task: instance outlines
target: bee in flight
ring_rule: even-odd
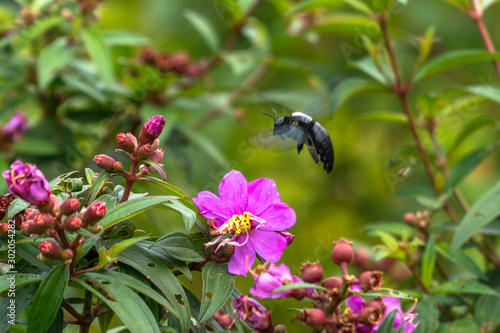
[[[334,163],[334,149],[329,135],[326,129],[319,123],[313,120],[311,116],[301,112],[293,112],[291,115],[278,118],[276,111],[273,108],[274,116],[264,113],[275,120],[273,131],[273,135],[277,135],[282,139],[289,138],[297,142],[297,149],[299,154],[305,143],[311,156],[316,164],[323,163],[323,167],[327,174],[331,173]]]

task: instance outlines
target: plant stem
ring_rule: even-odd
[[[120,203],[122,203],[128,200],[132,187],[134,183],[137,179],[136,178],[136,173],[138,164],[138,160],[134,157],[132,155],[131,162],[130,170],[127,174],[127,179],[123,194]]]
[[[83,323],[87,320],[86,316],[85,316],[77,311],[71,304],[64,299],[63,300],[61,306],[70,314],[76,319],[78,323]]]
[[[84,305],[82,313],[84,317],[85,315],[86,321],[80,324],[80,329],[79,333],[88,333],[90,329],[90,326],[92,322],[91,312],[92,302],[92,294],[89,290],[85,290],[84,299]]]
[[[475,0],[470,0],[470,5],[471,9],[468,13],[469,17],[475,22],[481,36],[488,52],[492,53],[496,53],[495,47],[492,41],[487,28],[484,22],[482,9],[478,7]],[[500,77],[500,63],[498,60],[494,60],[493,62],[498,76]]]

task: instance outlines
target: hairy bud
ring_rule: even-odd
[[[322,286],[324,287],[331,291],[335,289],[339,290],[343,283],[342,279],[341,279],[337,277],[329,277],[324,280],[323,279]]]
[[[348,241],[342,238],[339,242],[333,242],[334,246],[331,257],[333,262],[339,266],[344,263],[349,264],[353,262],[354,260],[354,253],[352,247],[352,242],[348,242]]]
[[[150,144],[145,144],[140,146],[137,152],[137,158],[143,160],[144,160],[150,157],[153,152],[152,145]]]
[[[60,208],[60,212],[64,215],[68,216],[73,214],[79,210],[80,204],[78,198],[74,197],[69,197],[61,204]]]
[[[113,165],[115,162],[114,158],[111,157],[105,154],[99,154],[101,155],[97,155],[94,157],[94,161],[97,165],[97,166],[107,171],[111,171],[113,169]]]
[[[319,261],[318,261],[314,263],[312,263],[308,262],[303,264],[301,267],[301,273],[302,277],[305,282],[314,283],[319,283],[323,278],[323,270]]]
[[[62,225],[65,230],[70,231],[75,231],[81,228],[82,224],[82,223],[81,219],[77,216],[72,216],[68,217],[64,220]]]
[[[52,241],[45,241],[40,244],[40,251],[42,255],[48,258],[53,259],[60,259],[61,257],[61,250],[59,246],[59,245]]]
[[[95,202],[88,207],[83,214],[83,219],[86,225],[94,225],[100,221],[105,215],[107,211],[106,203],[104,202]]]
[[[300,322],[301,324],[311,326],[316,329],[319,330],[321,329],[325,322],[325,314],[322,310],[318,309],[312,309],[306,308],[300,315]]]
[[[136,137],[130,133],[119,133],[116,138],[117,143],[120,148],[127,152],[132,153],[136,150],[138,145]]]

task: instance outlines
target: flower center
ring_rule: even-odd
[[[17,185],[17,180],[21,178],[25,178],[20,181],[19,185],[21,185],[26,181],[25,174],[24,172],[19,173],[16,177],[15,172],[15,170],[11,170],[11,179],[12,183]]]
[[[251,229],[251,220],[253,216],[250,212],[245,212],[242,214],[236,214],[231,217],[222,227],[221,225],[220,231],[222,234],[226,234],[230,233],[236,235],[240,235],[245,233]]]

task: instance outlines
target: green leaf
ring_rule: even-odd
[[[166,202],[178,199],[178,197],[170,196],[151,196],[153,197],[148,197],[127,201],[118,205],[107,211],[107,212],[103,219],[99,221],[98,225],[100,225],[105,229],[110,227],[123,220],[128,219],[149,209]]]
[[[496,291],[485,285],[478,282],[474,280],[453,280],[443,283],[436,287],[432,290],[432,294],[475,294],[494,295],[499,296]]]
[[[475,305],[474,314],[474,322],[479,325],[482,333],[490,333],[494,332],[500,323],[500,299],[498,296],[488,295],[482,295],[477,301]]]
[[[18,255],[25,260],[29,262],[35,266],[47,272],[51,270],[50,266],[45,263],[40,261],[37,257],[37,256],[40,252],[39,248],[37,245],[33,244],[16,244],[16,254]]]
[[[407,124],[407,119],[405,115],[398,112],[392,112],[377,111],[365,113],[355,118],[359,121],[378,122],[386,122],[403,124]]]
[[[48,330],[62,302],[69,278],[69,267],[62,263],[61,265],[54,267],[46,276],[43,280],[36,294],[32,304],[28,322],[27,331],[35,333],[39,332],[44,333]]]
[[[25,285],[33,283],[37,283],[43,280],[43,276],[38,274],[16,273],[18,274],[7,274],[0,276],[0,294],[4,294],[9,288],[12,282],[14,282],[16,288]],[[14,280],[10,279],[14,275]]]
[[[451,156],[460,145],[464,141],[470,136],[477,131],[482,128],[488,126],[493,126],[498,122],[494,119],[486,116],[482,116],[474,119],[468,123],[462,128],[448,151],[448,156]]]
[[[229,273],[226,264],[219,264],[212,262],[208,262],[203,268],[202,273],[203,287],[203,291],[199,317],[198,318],[198,323],[202,323],[212,317],[225,303],[231,294],[235,284],[236,276]]]
[[[96,296],[96,297],[105,302],[127,327],[131,333],[147,332],[160,333],[159,326],[154,317],[145,303],[139,296],[125,285],[119,281],[112,281],[109,279],[102,279],[102,282],[97,279],[87,279],[77,278],[74,281]],[[87,281],[102,288],[105,293],[105,295],[88,285]]]
[[[343,0],[345,3],[349,5],[353,8],[358,10],[359,11],[371,16],[373,13],[373,12],[372,8],[362,1],[360,0]]]
[[[44,47],[37,60],[37,78],[40,89],[45,89],[58,73],[58,71],[62,68],[70,61],[73,54],[73,48],[67,45],[65,38],[59,39]]]
[[[25,201],[20,198],[16,198],[16,199],[12,201],[11,205],[9,207],[7,216],[10,221],[13,217],[13,216],[22,211],[26,209],[30,206],[30,203]]]
[[[114,83],[114,73],[112,60],[111,53],[109,49],[105,43],[104,38],[96,31],[90,28],[86,28],[81,30],[81,36],[84,42],[86,49],[92,60],[95,64],[97,72],[102,79],[107,88],[111,89]]]
[[[356,61],[351,61],[349,64],[354,67],[368,75],[383,85],[387,85],[386,78],[385,80],[384,76],[376,65],[371,57],[366,57]],[[388,71],[385,72],[386,76],[391,78],[392,74]],[[386,68],[383,69],[386,70]]]
[[[297,13],[303,11],[316,10],[314,9],[326,8],[333,7],[331,8],[338,7],[344,5],[344,1],[342,0],[307,0],[305,1],[299,2],[298,4],[286,12],[285,15],[289,16]]]
[[[286,290],[303,289],[305,288],[310,289],[316,289],[328,292],[329,290],[322,286],[304,282],[299,282],[297,283],[290,283],[282,286],[273,290],[273,294],[282,291]]]
[[[453,238],[450,251],[452,254],[457,251],[460,246],[472,235],[490,222],[500,214],[500,205],[497,204],[500,202],[500,181],[495,186],[483,195],[470,209],[460,222],[459,226]]]
[[[138,237],[127,239],[123,241],[113,244],[109,249],[107,253],[107,254],[110,258],[114,258],[115,257],[121,252],[133,245],[141,241],[149,239],[148,235],[143,237]]]
[[[51,16],[46,18],[40,18],[36,20],[36,24],[31,25],[28,29],[24,30],[19,36],[14,39],[14,45],[15,49],[19,50],[23,48],[48,30],[63,24],[65,22],[62,16]]]
[[[485,276],[484,272],[479,267],[476,263],[465,251],[459,250],[452,256],[445,250],[438,245],[435,250],[442,256],[453,263],[467,271],[475,275],[480,278],[484,278]],[[454,223],[456,226],[456,222],[451,222]]]
[[[400,236],[409,235],[414,229],[408,225],[401,222],[374,222],[363,226],[363,229],[371,231],[381,231]]]
[[[196,219],[196,213],[191,209],[187,207],[179,201],[177,200],[167,203],[165,203],[164,206],[168,207],[168,208],[178,212],[182,215],[186,230],[187,231],[189,231],[195,223]]]
[[[461,89],[459,89],[470,93],[476,96],[479,96],[487,99],[492,101],[496,103],[500,103],[500,90],[497,86],[486,84],[480,84],[482,85],[468,86]]]
[[[422,280],[424,284],[427,288],[430,288],[432,280],[435,264],[436,258],[435,241],[434,236],[435,235],[431,234],[426,245],[422,258],[421,268],[422,272]]]
[[[394,310],[388,314],[384,319],[377,330],[377,333],[392,333],[393,325],[396,313],[398,312],[398,310]]]
[[[469,64],[500,59],[500,54],[494,54],[481,50],[453,50],[445,53],[432,59],[423,65],[417,72],[413,79],[413,83],[417,83],[425,79],[448,70]]]
[[[456,7],[462,11],[466,13],[470,10],[470,4],[469,0],[445,0]]]
[[[381,12],[389,10],[393,4],[394,4],[395,0],[372,0],[372,4],[375,10]]]
[[[156,285],[167,298],[169,302],[173,305],[175,312],[171,312],[180,320],[182,327],[182,331],[188,333],[190,326],[190,320],[191,314],[187,298],[183,289],[176,277],[165,263],[161,260],[153,256],[146,250],[134,245],[121,253],[119,261],[134,268],[149,279],[152,283]]]
[[[69,87],[83,93],[92,98],[96,101],[101,104],[105,104],[107,100],[106,95],[102,93],[90,82],[73,74],[64,74],[61,78],[64,83]]]
[[[218,15],[219,19],[223,20],[226,12],[229,12],[230,16],[232,17],[233,21],[237,21],[241,18],[243,14],[241,9],[240,6],[237,1],[231,0],[214,0],[213,5],[215,10]]]
[[[99,174],[91,185],[89,197],[87,202],[92,203],[95,199],[106,183],[110,178],[111,173],[103,171],[99,173]]]
[[[145,160],[144,163],[154,168],[158,173],[163,181],[166,181],[167,176],[165,171],[163,165],[152,161],[150,160]]]
[[[337,14],[325,15],[319,19],[317,24],[312,29],[321,33],[339,33],[349,35],[355,35],[359,34],[359,30],[374,32],[377,34],[380,32],[380,28],[376,22],[370,18],[366,17],[365,15],[349,14],[341,13],[343,14]]]
[[[464,156],[454,164],[450,170],[448,178],[446,180],[444,187],[445,191],[451,190],[455,187],[460,183],[486,159],[492,152],[492,148],[488,147],[478,149]]]
[[[141,46],[150,44],[149,38],[129,31],[123,30],[106,30],[101,33],[102,38],[104,41],[104,43],[110,46],[118,45],[121,46]]]
[[[332,91],[330,101],[332,110],[335,110],[339,107],[345,102],[352,97],[362,93],[375,92],[379,92],[388,91],[386,87],[375,82],[360,78],[349,78],[341,81]]]
[[[34,283],[18,287],[16,287],[15,298],[15,318],[22,314],[25,308],[30,304],[38,289],[40,283]],[[10,313],[7,302],[10,302],[10,298],[4,296],[0,301],[0,332],[8,332],[13,333],[15,332],[9,322],[13,318],[9,317]],[[23,329],[22,333],[26,332]],[[11,328],[9,331],[9,327]]]
[[[436,304],[434,300],[431,296],[426,296],[421,300],[419,301],[413,313],[418,313],[419,315],[416,320],[420,321],[414,333],[428,333],[435,332],[439,325],[438,317],[439,319],[439,313],[440,313]]]
[[[189,9],[184,9],[184,16],[198,32],[212,52],[212,53],[216,53],[219,49],[220,43],[217,33],[211,23],[204,16],[197,12]]]
[[[435,194],[433,190],[427,186],[419,185],[408,185],[400,187],[396,192],[399,197],[406,198],[413,198],[422,205],[428,207],[433,207],[437,205],[439,201]]]
[[[160,248],[164,250],[168,255],[176,259],[188,262],[202,262],[206,260],[203,257],[199,255],[192,241],[189,236],[184,233],[180,232],[174,232],[160,238],[156,242],[151,245],[151,247],[156,248]]]
[[[456,333],[483,333],[486,331],[480,331],[479,327],[473,322],[471,320],[467,319],[458,319],[451,323],[445,323],[440,326],[438,331],[436,332],[439,333],[447,333],[451,332]]]

